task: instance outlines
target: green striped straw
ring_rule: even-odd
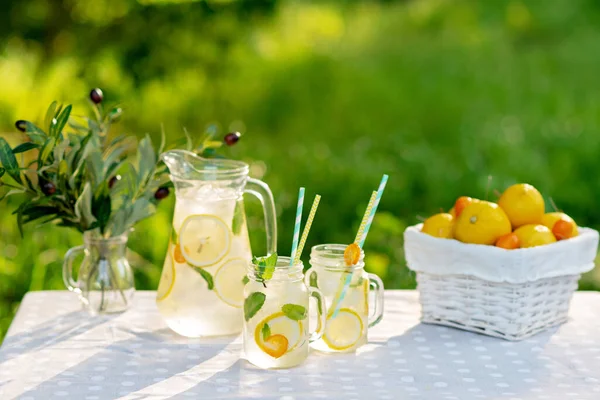
[[[378,189],[376,198],[368,220],[362,237],[360,241],[359,246],[362,248],[367,237],[369,230],[371,226],[379,204],[386,186],[388,178],[388,175],[384,174],[381,181]]]
[[[320,195],[316,195],[313,202],[306,224],[304,228],[300,242],[292,265],[299,263],[301,255],[309,233],[311,226],[319,204],[321,196]]]
[[[300,186],[298,198],[296,217],[293,236],[293,240],[291,253],[290,260],[290,266],[293,266],[298,246],[299,236],[302,216],[303,208],[304,196],[305,188]]]
[[[358,240],[359,247],[362,249],[377,210],[380,201],[387,183],[388,175],[384,174],[381,181],[377,192],[374,200],[372,195],[364,215],[358,232],[355,241]],[[337,301],[331,317],[335,318],[339,310],[339,306],[345,297],[345,295],[352,279],[352,274],[348,273],[344,283],[341,292],[339,291],[339,296],[336,295]],[[361,229],[368,215],[362,234],[361,233]]]
[[[356,236],[354,243],[359,244],[359,247],[361,247],[360,242],[362,238],[367,225],[368,220],[375,203],[377,195],[377,191],[373,191],[370,199],[364,214]]]

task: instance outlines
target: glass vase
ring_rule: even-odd
[[[116,313],[126,311],[130,304],[135,291],[133,273],[126,256],[128,232],[117,237],[107,238],[98,237],[91,232],[84,232],[84,245],[72,248],[66,253],[63,268],[63,279],[66,286],[70,291],[77,293],[85,309],[93,314]],[[73,276],[73,266],[76,258],[83,253],[83,260],[79,266],[76,280]]]

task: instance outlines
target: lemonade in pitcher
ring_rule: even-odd
[[[190,337],[237,334],[242,331],[242,312],[244,287],[247,281],[246,268],[252,257],[244,209],[243,195],[244,191],[257,195],[264,205],[268,248],[268,252],[274,252],[276,233],[273,198],[267,184],[248,178],[248,165],[239,161],[203,159],[190,152],[176,150],[164,153],[163,158],[169,168],[176,191],[176,201],[172,232],[157,293],[157,306],[168,326],[179,334]]]

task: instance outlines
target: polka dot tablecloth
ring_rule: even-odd
[[[571,305],[571,319],[567,324],[524,341],[514,343],[449,328],[419,323],[419,307],[416,291],[385,291],[386,311],[382,322],[370,331],[368,344],[354,354],[328,355],[313,352],[302,366],[286,370],[261,370],[240,359],[241,337],[206,339],[186,339],[171,332],[160,318],[154,302],[154,292],[138,292],[132,310],[120,315],[93,318],[81,311],[76,297],[69,292],[32,292],[26,296],[0,350],[0,399],[161,399],[170,398],[231,399],[246,398],[290,400],[297,399],[432,399],[436,400],[503,399],[554,399],[567,400],[600,399],[600,293],[577,292]]]

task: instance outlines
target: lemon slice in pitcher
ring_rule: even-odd
[[[328,316],[323,337],[324,341],[331,349],[341,351],[346,350],[356,345],[362,336],[363,330],[363,323],[361,318],[354,310],[347,308],[341,308],[336,317]]]
[[[236,308],[241,308],[244,300],[243,293],[245,283],[244,283],[243,279],[246,274],[247,261],[241,258],[232,258],[234,259],[227,260],[217,271],[214,278],[214,288],[218,297],[224,302],[229,305]]]
[[[226,223],[221,219],[213,215],[191,215],[186,218],[181,227],[179,234],[179,245],[181,254],[188,264],[197,267],[207,267],[213,265],[223,259],[229,251],[231,240],[231,233]]]
[[[169,249],[163,268],[157,292],[156,300],[161,301],[168,297],[172,290],[175,282],[176,273],[175,269],[175,265],[172,259],[171,252]]]
[[[282,312],[278,312],[267,317],[256,326],[255,333],[255,340],[259,348],[266,353],[276,358],[288,352],[292,351],[299,346],[304,335],[302,322],[290,319]],[[287,346],[284,351],[282,349],[284,341],[279,336],[285,337]]]

